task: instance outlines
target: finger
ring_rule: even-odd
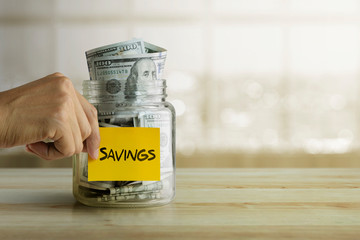
[[[82,136],[81,129],[80,125],[87,123],[86,117],[82,110],[76,108],[76,102],[80,105],[78,102],[74,89],[70,88],[68,93],[70,94],[70,98],[65,102],[65,106],[66,116],[62,121],[59,130],[59,137],[55,136],[52,140],[54,140],[54,146],[56,149],[64,154],[68,154],[67,151],[69,149],[72,151],[74,149],[73,154],[82,152],[83,146],[83,141]],[[63,139],[70,138],[72,135],[72,141],[68,141],[73,143],[73,148],[69,148],[68,144],[68,143],[63,141]],[[81,113],[83,113],[83,120],[80,113]],[[52,150],[55,148],[51,148],[48,150]],[[84,123],[79,120],[80,118]],[[71,132],[71,134],[68,133]]]
[[[49,160],[53,160],[71,156],[75,153],[75,146],[73,134],[69,125],[62,129],[58,129],[56,136],[52,139],[55,142],[46,143],[41,141],[27,145],[30,151],[35,154],[44,159]]]
[[[90,135],[92,130],[88,118],[80,101],[78,96],[78,92],[74,89],[73,94],[72,92],[73,97],[74,107],[75,108],[74,113],[76,116],[77,124],[79,128],[81,136],[81,142],[85,141]]]
[[[79,153],[82,151],[83,147],[83,142],[90,134],[91,130],[85,114],[76,96],[75,91],[74,89],[73,91],[73,95],[72,100],[69,104],[68,108],[70,112],[69,117],[69,123],[71,130],[75,147],[75,153]]]
[[[27,94],[30,94],[36,96],[39,94],[44,93],[44,86],[48,90],[52,89],[57,87],[57,85],[52,83],[60,78],[67,78],[62,74],[57,72],[52,74],[51,74],[39,79],[25,84],[16,88],[12,89],[13,90],[20,93],[21,93],[28,90],[27,89],[31,88],[31,93],[27,92]]]
[[[61,157],[57,157],[51,158],[49,157],[48,148],[49,150],[48,144],[47,144],[43,142],[35,142],[37,143],[27,144],[26,146],[26,150],[29,152],[34,154],[43,159],[49,160],[53,160],[63,158]]]
[[[76,116],[74,116],[69,120],[70,122],[70,126],[73,138],[73,139],[75,150],[74,154],[79,153],[82,151],[83,147],[83,141],[82,137],[81,128],[79,124],[78,120]]]
[[[26,145],[26,151],[34,154],[43,159],[48,160],[54,160],[61,159],[66,157],[63,153],[58,151],[59,150],[54,151],[50,151],[50,149],[54,148],[54,143],[52,143],[38,142],[34,143]]]
[[[83,148],[83,141],[91,134],[91,129],[86,116],[79,101],[75,90],[71,81],[67,80],[66,82],[67,86],[67,93],[70,97],[66,103],[66,107],[68,119],[68,123],[64,123],[70,125],[71,132],[73,137],[73,141],[75,148],[75,153],[80,153]],[[55,145],[57,144],[55,140]]]
[[[100,137],[98,122],[97,113],[96,109],[80,94],[76,92],[80,103],[86,115],[91,128],[91,132],[89,136],[85,141],[84,148],[83,150],[86,150],[93,159],[97,159],[99,153]]]

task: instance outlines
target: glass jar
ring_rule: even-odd
[[[168,102],[166,102],[166,80],[156,80],[149,82],[138,82],[134,83],[116,80],[111,80],[107,81],[103,80],[85,80],[83,83],[83,94],[86,99],[98,109],[98,115],[99,127],[115,128],[122,127],[160,128],[160,181],[144,181],[135,179],[130,181],[88,181],[88,153],[82,153],[73,156],[73,194],[78,201],[88,206],[103,207],[139,207],[156,206],[166,204],[173,200],[175,193],[175,108]],[[123,136],[115,136],[120,138]]]

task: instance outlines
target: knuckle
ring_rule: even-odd
[[[51,84],[58,92],[66,91],[64,92],[73,91],[74,88],[71,80],[67,77],[61,73],[55,73],[49,76],[53,77],[49,80]]]
[[[64,157],[68,157],[74,155],[76,152],[77,148],[74,146],[68,146],[67,148],[63,149],[62,153]]]
[[[56,77],[60,77],[65,76],[63,74],[59,72],[56,72],[52,74],[50,75]]]
[[[98,114],[97,109],[92,105],[91,104],[89,110],[91,118],[97,118]]]
[[[63,114],[67,114],[67,112],[73,112],[74,106],[75,106],[73,100],[72,96],[69,93],[63,92],[57,96],[57,105],[54,109],[55,112],[58,112]]]
[[[58,121],[62,123],[65,122],[67,122],[69,119],[69,115],[65,108],[61,105],[56,108],[55,108],[53,113],[52,116],[53,119]]]
[[[82,149],[83,149],[82,144],[78,146],[75,148],[75,149],[74,153],[69,156],[71,156],[75,154],[77,154],[81,153]]]
[[[68,106],[68,104],[72,104],[73,102],[73,100],[70,94],[66,92],[64,92],[60,94],[59,98],[60,102],[60,106]]]
[[[64,76],[60,76],[59,78],[58,76],[56,83],[57,81],[57,86],[60,91],[65,91],[63,92],[71,93],[69,92],[74,90],[73,85],[70,79]]]
[[[82,140],[80,139],[78,139],[75,144],[75,147],[73,155],[74,154],[78,154],[82,152],[84,145]]]
[[[87,124],[87,126],[83,128],[82,129],[82,140],[84,140],[88,138],[91,134],[92,130],[91,132],[91,128],[89,124]]]
[[[50,138],[48,139],[53,139],[55,135],[57,130],[55,126],[51,122],[49,118],[47,121],[42,124],[43,128],[42,126],[42,133],[41,131],[42,137],[43,139]]]

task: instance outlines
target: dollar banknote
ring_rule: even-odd
[[[136,38],[131,40],[112,44],[104,46],[89,50],[85,52],[87,58],[106,56],[120,55],[133,54],[145,53],[145,48],[144,41],[141,40],[143,39],[136,39]],[[151,48],[151,46],[147,44],[147,49]]]
[[[159,88],[161,93],[162,79],[167,53],[166,49],[160,47],[138,39],[133,39],[128,41],[112,44],[89,50],[85,53],[89,70],[90,77],[90,81],[86,81],[83,87],[86,97],[97,109],[99,114],[98,117],[100,127],[154,127],[161,128],[160,153],[160,165],[161,181],[100,181],[88,182],[88,169],[87,156],[83,155],[80,161],[80,167],[83,171],[79,175],[79,184],[82,188],[81,190],[86,194],[97,197],[98,201],[132,201],[135,199],[140,201],[154,199],[166,194],[171,195],[174,178],[173,159],[171,154],[173,146],[169,143],[172,136],[172,132],[170,127],[171,121],[165,114],[154,112],[142,112],[124,111],[123,106],[125,100],[142,90],[140,86],[134,87],[128,83],[136,85],[140,82],[146,87],[147,91],[150,89],[148,83],[155,89]]]
[[[144,41],[145,53],[153,53],[166,52],[166,50],[165,49],[160,47]]]
[[[155,48],[155,46],[151,47],[153,46],[147,45],[147,46],[146,50],[144,43],[141,39],[136,39],[136,38],[131,40],[112,44],[104,46],[89,50],[85,52],[86,57],[89,71],[90,75],[90,79],[93,79],[93,76],[91,75],[92,71],[92,61],[94,58],[106,56],[116,56],[127,55],[142,54],[153,50],[150,50]]]
[[[159,79],[160,79],[164,68],[167,51],[164,49],[155,45],[145,42],[140,39],[133,39],[128,41],[112,44],[86,51],[86,55],[89,72],[91,80],[109,80],[113,79],[120,80],[126,80],[132,72],[134,74],[143,69],[144,71],[155,66],[155,74],[150,76]],[[105,71],[106,68],[109,71]],[[135,64],[136,66],[132,69]]]
[[[128,78],[135,77],[141,81],[148,81],[152,80],[161,79],[164,69],[166,57],[166,52],[159,52],[157,53],[152,53],[131,55],[119,56],[111,56],[97,57],[92,60],[91,66],[92,66],[90,75],[92,76],[92,79],[101,80],[127,80]]]
[[[100,47],[86,51],[86,55],[89,71],[90,81],[84,81],[83,87],[84,95],[90,103],[97,106],[107,102],[118,103],[123,102],[128,95],[132,95],[139,90],[138,82],[147,83],[155,83],[155,80],[161,79],[164,68],[167,53],[166,49],[160,47],[144,41],[140,39],[132,39],[132,40],[121,42]]]

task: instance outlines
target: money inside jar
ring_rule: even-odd
[[[172,105],[166,101],[166,81],[162,77],[167,53],[165,49],[143,41],[139,39],[134,39],[129,41],[113,44],[93,49],[86,52],[90,80],[83,81],[83,96],[98,109],[99,128],[118,128],[125,127],[160,128],[160,181],[143,181],[135,179],[128,181],[88,181],[88,157],[86,153],[75,155],[73,163],[74,171],[74,196],[82,203],[92,206],[117,207],[162,205],[171,201],[175,194],[175,111]]]

